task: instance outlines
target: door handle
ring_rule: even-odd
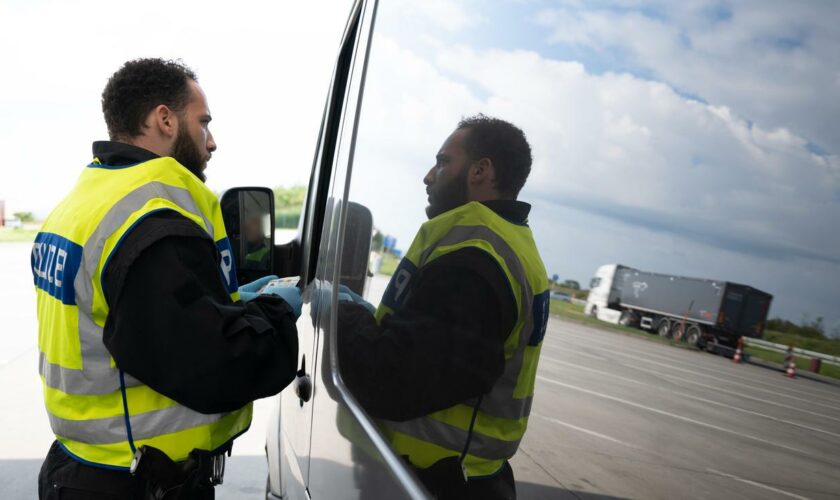
[[[294,390],[300,401],[300,406],[302,407],[304,403],[310,401],[312,394],[312,386],[311,377],[305,372],[305,354],[302,359],[301,368],[297,371],[294,383]]]

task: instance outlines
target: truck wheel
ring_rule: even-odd
[[[633,314],[629,311],[622,311],[622,312],[618,321],[620,325],[626,326],[630,326],[634,323],[633,318]]]
[[[597,306],[593,306],[590,311],[590,317],[597,319]]]
[[[657,327],[657,331],[659,335],[664,338],[669,338],[671,331],[671,322],[667,319],[662,319],[659,323]]]
[[[708,353],[717,354],[718,352],[718,342],[716,337],[712,336],[711,337],[711,338],[705,342],[705,349]]]
[[[685,337],[686,342],[690,345],[697,348],[701,348],[702,338],[702,331],[700,327],[696,324],[692,324],[687,327]]]
[[[680,321],[674,321],[672,326],[671,333],[672,338],[679,341],[684,340],[684,324]]]

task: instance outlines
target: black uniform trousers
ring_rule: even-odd
[[[87,465],[69,456],[56,441],[52,445],[41,468],[38,480],[39,498],[43,500],[142,500],[147,482],[133,476],[128,472],[108,469]]]

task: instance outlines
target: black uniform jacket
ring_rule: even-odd
[[[510,283],[494,258],[477,248],[465,248],[441,256],[419,270],[406,303],[392,315],[387,316],[380,325],[364,307],[348,302],[339,304],[339,367],[348,386],[366,410],[375,417],[399,421],[415,418],[465,402],[488,392],[504,371],[504,344],[516,321],[516,305]],[[526,225],[531,205],[519,201],[497,200],[483,203],[502,217],[516,224]]]
[[[104,329],[104,342],[119,367],[156,391],[198,412],[211,413],[232,411],[256,399],[276,394],[294,378],[298,348],[295,319],[289,305],[279,297],[261,296],[246,304],[232,301],[221,280],[218,251],[212,238],[193,222],[173,211],[162,211],[146,217],[122,241],[107,266],[103,279],[105,294],[110,310]],[[93,153],[105,165],[129,165],[153,159],[156,154],[121,142],[94,142]]]

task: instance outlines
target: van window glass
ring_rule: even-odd
[[[339,352],[342,375],[372,416],[398,421],[458,406],[462,412],[493,386],[476,391],[467,379],[484,368],[486,340],[499,332],[487,326],[476,339],[465,333],[477,308],[500,325],[508,312],[503,306],[474,306],[483,296],[502,296],[494,281],[500,254],[462,240],[435,241],[435,200],[488,200],[473,178],[457,178],[446,193],[436,193],[428,178],[443,179],[453,159],[444,145],[461,120],[481,113],[513,123],[525,132],[534,159],[518,200],[531,206],[524,219],[498,205],[487,208],[506,223],[528,224],[544,264],[548,293],[531,301],[532,311],[514,310],[516,326],[501,335],[514,339],[524,324],[538,323],[541,300],[550,314],[539,355],[527,431],[511,461],[523,497],[602,496],[627,497],[840,496],[838,385],[815,382],[828,373],[840,376],[836,356],[840,334],[840,232],[834,230],[840,217],[840,127],[836,127],[840,36],[830,20],[840,19],[840,6],[831,2],[771,4],[624,2],[475,1],[445,2],[384,1],[380,3],[347,198],[356,208],[348,207],[340,283],[345,302],[357,302],[352,320],[338,322],[339,337],[359,336],[355,351]],[[462,362],[475,370],[436,386],[428,380]],[[443,408],[441,393],[465,386],[461,402]],[[445,261],[453,242],[474,249],[460,261]],[[785,378],[787,345],[795,347],[795,379]],[[461,269],[480,261],[489,258],[476,281]],[[456,355],[460,341],[476,347],[468,363]],[[440,331],[451,332],[450,344],[428,351]],[[378,379],[365,381],[358,365],[366,359]],[[450,266],[435,278],[428,256]],[[515,273],[505,270],[502,283],[510,287]],[[588,295],[589,290],[610,283],[604,293]],[[365,315],[363,300],[379,313]],[[494,170],[497,183],[509,181]]]

